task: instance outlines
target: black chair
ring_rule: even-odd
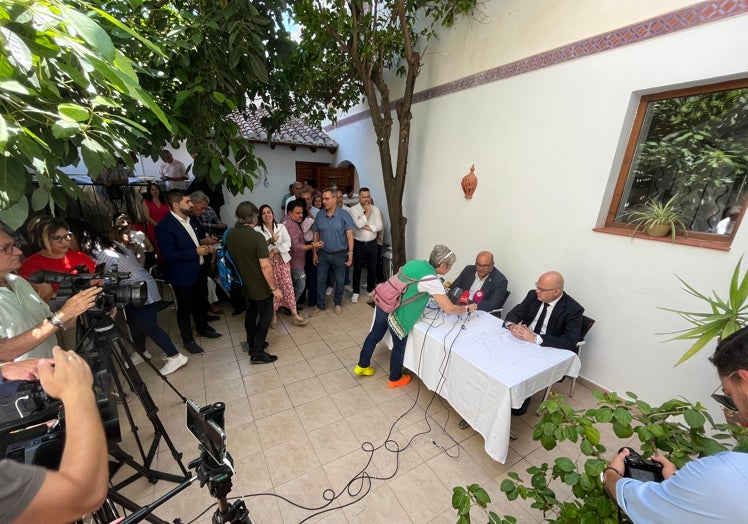
[[[581,340],[576,345],[575,352],[581,359],[581,350],[585,343],[585,337],[595,322],[595,320],[589,317],[583,315],[582,319],[581,334]],[[576,377],[572,378],[569,396],[573,398],[573,394],[577,379]],[[553,386],[548,386],[544,395],[543,402],[547,400],[550,394],[551,388]]]
[[[490,311],[489,313],[498,318],[501,319],[501,315],[503,311],[503,307],[510,294],[511,294],[509,290],[508,289],[505,293],[503,300],[501,301],[496,309]]]

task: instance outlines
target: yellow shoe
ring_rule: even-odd
[[[354,369],[354,373],[358,374],[356,375],[370,376],[375,374],[375,369],[372,367],[366,367],[366,368],[356,365]]]

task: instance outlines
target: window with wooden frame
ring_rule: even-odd
[[[647,238],[656,234],[650,229],[643,226],[642,213],[669,203],[676,216],[675,242],[728,249],[745,213],[744,203],[748,187],[748,79],[734,81],[643,96],[639,105],[614,194],[603,231],[631,234]]]

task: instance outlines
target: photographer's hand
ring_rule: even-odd
[[[664,479],[666,480],[677,473],[677,467],[669,460],[661,455],[652,455],[651,460],[660,464],[663,466],[662,473]]]
[[[29,359],[21,361],[8,363],[0,366],[0,375],[7,380],[39,380],[38,367],[39,359]]]
[[[77,317],[92,307],[95,303],[96,297],[103,291],[98,287],[89,287],[76,294],[66,301],[62,308],[57,313],[58,318],[64,322],[67,327],[72,326]]]
[[[102,424],[92,388],[93,380],[89,365],[79,356],[72,352],[66,352],[56,345],[53,349],[54,361],[44,359],[39,362],[39,373],[42,386],[49,395],[62,399],[65,410],[66,428],[65,443],[58,471],[47,470],[42,486],[18,519],[23,522],[68,522],[77,520],[80,516],[98,508],[106,496],[108,480],[107,446]]]

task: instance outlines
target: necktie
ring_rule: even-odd
[[[543,308],[533,330],[536,334],[541,334],[541,330],[543,325],[547,310],[548,306],[548,303],[544,303]]]

